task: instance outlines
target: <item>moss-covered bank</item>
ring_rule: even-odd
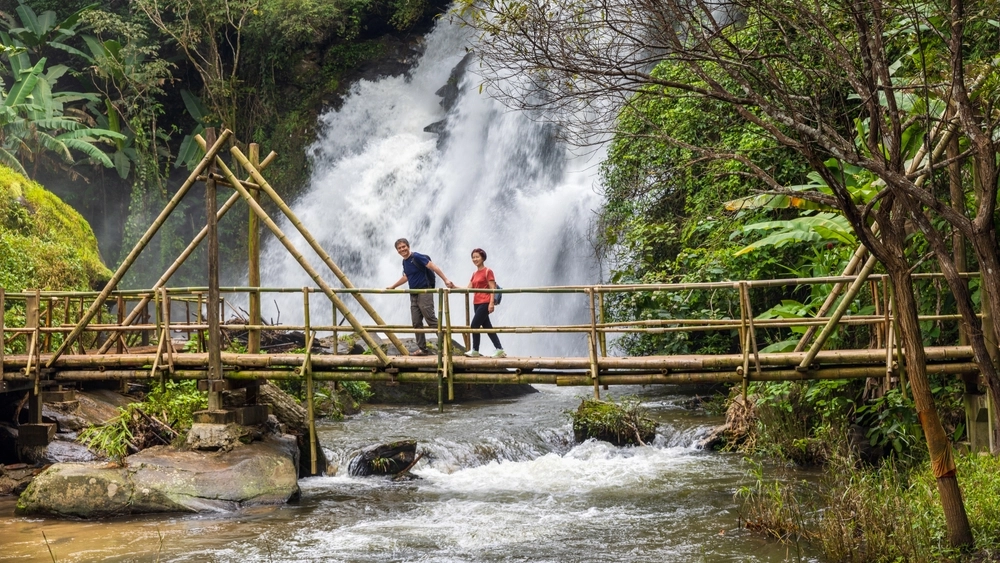
[[[110,278],[111,273],[102,261],[95,236],[90,226],[78,212],[40,185],[24,177],[5,166],[0,165],[0,284],[6,291],[21,291],[28,288],[70,290],[84,290],[99,287]]]

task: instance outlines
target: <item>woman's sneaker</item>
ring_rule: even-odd
[[[482,356],[480,352],[476,350],[470,350],[464,353],[464,355],[470,357],[477,357]]]
[[[493,357],[498,358],[502,358],[507,357],[507,355],[505,351],[501,349],[497,349],[493,355]]]

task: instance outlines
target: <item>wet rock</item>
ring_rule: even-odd
[[[33,466],[23,463],[18,464],[0,465],[0,495],[5,495],[18,494],[23,491],[34,477],[44,469],[41,467]]]
[[[299,491],[297,481],[298,449],[292,436],[270,436],[263,440],[238,446],[229,451],[208,452],[181,450],[167,446],[149,448],[127,458],[124,467],[98,463],[61,463],[53,465],[34,479],[18,500],[17,513],[88,518],[152,512],[214,512],[234,510],[246,506],[284,503],[297,498]]]
[[[353,476],[388,475],[395,475],[405,471],[416,462],[416,441],[398,441],[386,444],[371,446],[352,459],[348,468],[348,473]]]

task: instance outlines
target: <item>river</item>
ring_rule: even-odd
[[[740,528],[734,493],[747,480],[741,455],[697,450],[696,439],[721,419],[684,407],[694,391],[662,387],[612,387],[612,396],[637,395],[659,423],[655,442],[646,447],[619,448],[597,441],[574,444],[566,411],[575,408],[590,389],[539,386],[539,393],[502,401],[449,405],[439,414],[435,406],[378,406],[340,422],[328,421],[319,424],[320,443],[340,469],[333,475],[300,480],[302,499],[286,506],[250,508],[231,514],[145,516],[94,522],[14,517],[14,498],[0,499],[0,561],[119,562],[131,561],[214,562],[328,561],[333,562],[528,562],[801,561],[795,548],[765,540]],[[346,476],[347,463],[360,447],[396,439],[416,439],[425,455],[413,470],[421,479],[400,483],[379,477]]]

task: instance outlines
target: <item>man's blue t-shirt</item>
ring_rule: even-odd
[[[410,256],[402,261],[403,267],[403,272],[407,279],[410,289],[424,289],[432,287],[427,277],[435,275],[428,270],[426,266],[432,260],[429,256],[415,252],[411,252]]]

